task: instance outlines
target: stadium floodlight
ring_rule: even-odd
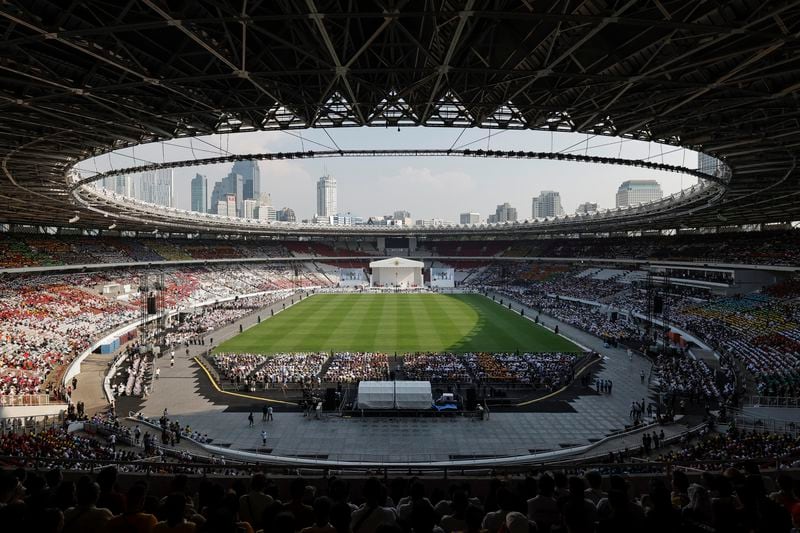
[[[80,217],[77,213],[74,217],[70,218],[68,222],[71,224],[73,224],[79,221],[80,219]]]

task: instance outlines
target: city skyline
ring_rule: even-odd
[[[518,211],[520,220],[530,219],[532,198],[542,190],[559,190],[565,213],[573,213],[581,203],[592,202],[603,208],[613,208],[618,185],[628,179],[658,179],[666,196],[694,184],[697,178],[680,174],[629,167],[544,160],[536,161],[509,159],[454,158],[416,158],[385,157],[312,160],[278,160],[257,162],[260,174],[269,177],[259,184],[270,192],[276,209],[291,207],[297,220],[312,219],[316,210],[315,188],[320,175],[327,173],[337,180],[337,212],[357,215],[364,218],[389,214],[401,209],[409,211],[416,220],[444,219],[458,222],[462,212],[477,212],[484,216],[494,213],[497,205],[509,201]],[[329,131],[341,148],[449,148],[458,136],[451,131],[433,128],[403,128],[399,131],[374,128],[354,128]],[[585,135],[527,131],[494,133],[489,144],[487,130],[467,129],[456,147],[511,150],[523,145],[530,150],[566,150]],[[223,141],[229,152],[250,153],[324,149],[320,144],[332,144],[323,131],[303,131],[303,146],[297,137],[280,132],[262,132],[231,135]],[[599,136],[590,140],[589,155],[644,159],[696,168],[697,152],[638,141],[621,141],[607,147],[611,138]],[[190,210],[190,181],[198,173],[208,176],[208,187],[231,172],[231,163],[175,169],[175,207]],[[102,170],[131,164],[131,150],[110,158],[106,155],[83,163],[81,168]],[[166,160],[193,158],[188,139],[178,139],[165,148]],[[137,161],[162,161],[161,145],[144,145],[136,148]],[[196,156],[211,157],[208,152]]]

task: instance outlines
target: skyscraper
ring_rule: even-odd
[[[167,168],[142,173],[138,180],[140,185],[137,197],[140,200],[158,205],[169,207],[173,207],[173,173],[172,169]]]
[[[317,185],[317,202],[316,215],[319,217],[329,217],[337,214],[337,188],[336,179],[328,175],[319,178]]]
[[[598,210],[598,204],[595,202],[586,202],[579,205],[576,210],[576,214],[587,214],[596,213]]]
[[[191,211],[206,213],[208,210],[208,180],[205,176],[198,173],[191,181]]]
[[[217,206],[220,201],[227,201],[227,195],[234,195],[236,208],[233,212],[228,211],[227,215],[232,217],[241,216],[243,209],[243,205],[244,195],[243,191],[244,179],[242,175],[232,172],[220,181],[214,184],[211,196],[211,207]]]
[[[561,203],[560,193],[556,191],[541,191],[539,197],[532,197],[532,216],[534,219],[545,218],[550,218],[559,216],[563,216],[564,212]]]
[[[489,222],[492,223],[496,223],[513,222],[517,221],[517,212],[516,208],[512,207],[508,202],[505,203],[497,206],[495,215],[490,215]]]
[[[626,207],[656,200],[661,199],[663,194],[660,184],[655,180],[643,180],[625,180],[619,187],[616,196],[616,207]]]
[[[260,169],[257,162],[252,160],[240,161],[235,162],[231,172],[242,176],[243,180],[243,196],[242,200],[251,199],[258,199],[261,191],[260,176]]]

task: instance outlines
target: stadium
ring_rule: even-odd
[[[0,522],[10,531],[94,531],[435,532],[798,531],[800,523],[800,174],[797,168],[800,4],[789,2],[570,1],[286,2],[131,0],[125,2],[12,0],[0,4],[0,426]],[[256,205],[260,176],[216,198],[213,212],[142,199],[147,176],[206,168],[277,168],[310,162],[423,160],[501,169],[487,178],[500,184],[510,165],[577,165],[591,178],[610,168],[679,176],[680,188],[664,196],[604,209],[524,218],[463,219],[461,223],[345,223],[336,212],[326,221],[279,219],[270,204]],[[374,136],[424,131],[450,135],[444,147],[393,141],[360,147],[340,142],[346,131]],[[296,150],[249,142],[245,151],[229,143],[270,134],[290,138]]]

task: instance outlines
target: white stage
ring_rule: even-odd
[[[369,266],[372,271],[371,282],[371,287],[399,287],[403,288],[412,287],[422,287],[423,283],[422,270],[424,266],[423,262],[411,260],[404,258],[397,257],[371,262]]]

